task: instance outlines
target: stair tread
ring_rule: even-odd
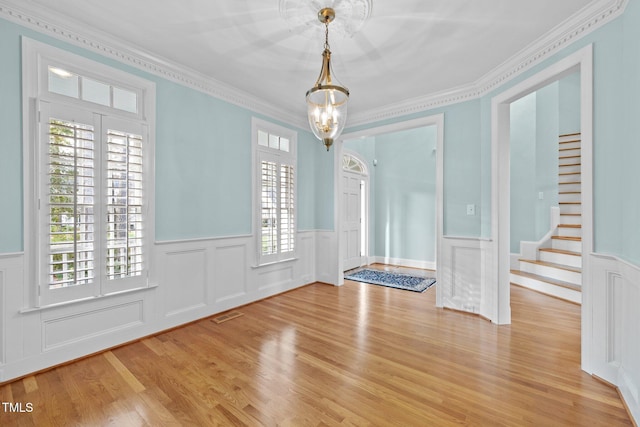
[[[575,172],[565,172],[559,173],[560,176],[575,175],[579,175],[582,173],[579,171]]]
[[[582,225],[580,224],[559,224],[558,227],[565,228],[582,228]]]
[[[511,270],[511,273],[524,277],[530,278],[554,285],[574,290],[581,291],[581,287],[578,285],[548,277],[522,271],[518,270]]]
[[[520,262],[524,262],[538,265],[563,270],[576,273],[582,273],[580,268],[549,262],[538,260],[519,259]]]
[[[576,184],[580,185],[582,183],[579,181],[572,181],[568,182],[559,182],[559,185],[565,185]]]
[[[557,165],[560,167],[564,167],[577,166],[581,166],[581,163],[573,163],[569,164],[565,164]]]
[[[567,191],[565,192],[560,192],[557,194],[581,194],[581,191]]]
[[[578,155],[561,156],[558,158],[561,159],[578,158],[579,158],[582,156],[578,154]]]
[[[540,248],[539,251],[543,252],[547,252],[566,255],[581,257],[581,253],[579,252],[565,250],[552,248]]]
[[[578,201],[573,201],[575,202],[559,202],[559,204],[574,205],[579,205],[582,203]]]
[[[575,133],[571,133],[563,134],[559,135],[559,138],[573,136],[581,135],[581,132],[573,132]]]
[[[562,148],[563,147],[559,148],[559,151],[564,151],[579,150],[582,148],[578,147],[568,147]]]
[[[567,216],[581,216],[581,213],[560,213],[560,216],[566,215]]]
[[[581,241],[581,237],[571,236],[551,236],[552,239],[563,240],[577,241]]]

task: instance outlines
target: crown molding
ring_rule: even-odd
[[[277,107],[241,90],[199,73],[193,70],[125,44],[109,36],[87,27],[71,29],[60,15],[50,14],[45,18],[26,1],[17,7],[5,0],[0,0],[0,17],[77,46],[81,47],[163,78],[194,89],[235,105],[303,129],[307,126],[306,117]],[[506,83],[622,14],[629,0],[600,0],[587,6],[475,82],[445,91],[418,97],[376,109],[350,114],[348,126],[353,127],[391,119],[480,98]]]
[[[19,7],[4,0],[0,0],[0,17],[60,40],[85,49],[165,79],[202,92],[224,101],[297,127],[306,128],[306,117],[297,115],[268,103],[248,93],[202,74],[196,71],[126,44],[110,36],[87,27],[71,26],[59,15],[55,13],[48,13],[46,17],[27,2],[21,3]]]
[[[348,123],[348,127],[353,127],[404,116],[479,98],[491,92],[557,53],[561,50],[621,15],[624,11],[629,0],[601,0],[587,6],[523,49],[515,55],[479,79],[475,82],[442,92],[414,98],[378,109],[369,110],[364,112],[351,115]]]

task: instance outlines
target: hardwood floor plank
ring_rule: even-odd
[[[347,281],[343,287],[315,284],[242,307],[243,316],[218,324],[207,319],[0,387],[2,401],[34,402],[34,413],[20,415],[0,413],[0,425],[39,425],[56,426],[79,425],[336,426],[428,425],[527,426],[619,426],[632,425],[616,391],[580,370],[580,306],[512,286],[512,325],[497,326],[473,315],[435,308],[435,289],[417,293]]]

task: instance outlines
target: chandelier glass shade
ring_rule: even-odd
[[[335,16],[334,10],[330,8],[325,8],[318,12],[318,19],[325,24],[325,43],[322,55],[323,59],[320,74],[314,86],[306,92],[306,99],[308,110],[308,118],[311,129],[315,136],[323,142],[328,151],[333,142],[341,133],[345,125],[347,117],[347,105],[349,97],[349,90],[342,86],[332,74],[331,63],[331,53],[328,42],[328,26]]]

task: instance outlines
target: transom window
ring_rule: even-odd
[[[138,93],[134,90],[121,87],[72,72],[60,66],[52,65],[47,66],[47,86],[50,93],[57,94],[71,98],[96,104],[131,113],[138,113]]]
[[[356,157],[347,153],[343,154],[343,165],[342,163],[343,170],[362,174],[366,174],[366,166]]]
[[[262,264],[294,258],[296,243],[296,169],[295,146],[297,135],[294,131],[254,118],[252,122],[254,153],[256,161],[255,184],[256,204],[257,208],[256,217],[257,254],[258,264]]]

